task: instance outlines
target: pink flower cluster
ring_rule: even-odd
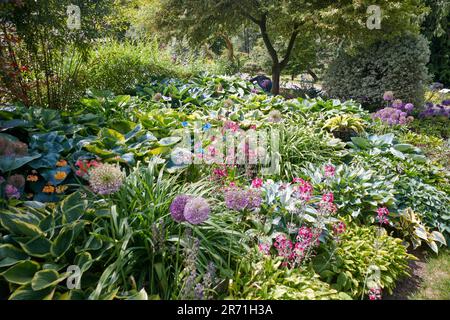
[[[345,232],[346,230],[346,226],[344,222],[341,221],[333,225],[333,231],[336,236],[341,234]]]
[[[263,179],[259,178],[256,178],[252,180],[251,185],[254,188],[261,188],[263,185]]]
[[[298,184],[298,186],[296,186],[296,191],[299,198],[306,202],[310,200],[312,196],[313,191],[313,187],[312,184],[300,178],[294,178],[293,181],[294,184]]]
[[[296,242],[294,243],[284,235],[278,235],[275,239],[274,246],[277,251],[279,257],[284,258],[283,266],[292,266],[300,264],[304,260],[311,248],[319,244],[319,234],[315,234],[310,228],[304,226],[299,229],[296,238]]]
[[[225,121],[223,126],[225,130],[230,130],[234,132],[238,131],[240,128],[239,124],[233,121],[228,120],[226,121]]]
[[[385,207],[380,207],[376,210],[377,214],[376,220],[382,225],[385,224],[389,224],[389,221],[387,217],[389,214],[389,210]]]
[[[322,211],[327,212],[333,214],[337,212],[337,207],[334,203],[334,194],[331,192],[329,192],[322,195],[322,200],[319,204],[319,207]]]
[[[76,171],[76,175],[82,178],[86,178],[88,175],[89,170],[95,167],[97,167],[101,165],[102,164],[95,160],[78,160],[75,164],[78,168]]]
[[[381,297],[381,292],[382,292],[380,288],[372,288],[369,290],[368,297],[369,295],[369,300],[381,300],[382,296]]]
[[[324,167],[325,173],[325,177],[333,177],[335,174],[335,167],[331,165],[325,165],[325,169]]]

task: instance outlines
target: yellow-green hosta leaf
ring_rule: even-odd
[[[60,257],[69,249],[73,239],[74,235],[74,233],[73,228],[69,227],[64,227],[60,232],[56,239],[52,243],[50,251],[52,255],[56,257]]]
[[[51,287],[53,287],[63,280],[69,275],[67,274],[62,276],[61,277],[57,271],[51,269],[47,269],[45,270],[37,271],[31,281],[31,286],[33,290],[37,291]]]
[[[1,274],[8,282],[21,285],[28,284],[32,279],[36,272],[40,269],[40,265],[36,262],[32,261],[23,261],[16,264],[5,271]]]
[[[33,290],[29,284],[28,285],[22,286],[15,290],[9,298],[9,300],[51,300],[53,297],[55,290],[55,288],[47,288],[42,290],[36,291]]]

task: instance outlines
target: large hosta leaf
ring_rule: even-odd
[[[51,300],[54,294],[55,290],[56,289],[50,287],[42,290],[36,291],[32,289],[30,284],[27,285],[23,286],[22,286],[15,290],[11,296],[10,295],[9,300]]]
[[[60,282],[67,278],[68,274],[62,275],[62,276],[56,271],[52,269],[47,269],[45,270],[37,271],[31,281],[31,286],[34,291],[38,291],[44,289],[55,286]]]
[[[36,155],[24,156],[3,156],[5,155],[0,156],[0,171],[4,172],[5,173],[19,168],[32,161],[42,156],[39,154],[34,154]]]
[[[73,239],[74,235],[74,230],[70,227],[66,227],[62,228],[59,234],[55,240],[53,242],[50,250],[53,256],[58,257],[60,257],[69,249]]]
[[[23,285],[31,282],[32,279],[36,272],[40,269],[40,265],[36,262],[32,261],[22,261],[11,267],[5,271],[1,274],[7,281],[11,283]]]

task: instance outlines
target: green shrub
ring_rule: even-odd
[[[351,226],[341,237],[335,248],[330,247],[323,248],[323,252],[318,254],[314,261],[314,268],[321,278],[331,284],[334,289],[346,292],[355,298],[360,298],[367,294],[368,288],[372,285],[377,285],[384,289],[390,294],[395,287],[396,281],[400,278],[408,275],[408,260],[415,259],[415,257],[407,253],[406,247],[402,245],[402,240],[390,236],[385,233],[379,234],[375,227],[363,227]],[[368,283],[372,278],[370,273],[377,269],[380,270],[380,276],[377,283]]]
[[[351,299],[347,294],[340,293],[336,290],[330,288],[328,284],[321,281],[316,273],[310,270],[295,268],[289,268],[281,266],[282,260],[278,258],[262,257],[254,254],[249,258],[245,258],[241,263],[239,268],[229,285],[230,299],[246,299],[307,300]]]
[[[164,50],[160,50],[156,41],[145,41],[137,43],[127,42],[121,43],[114,41],[109,41],[97,46],[91,55],[90,64],[86,74],[89,79],[89,86],[94,89],[109,90],[117,94],[121,94],[126,93],[133,89],[139,83],[144,82],[153,77],[182,76],[184,73],[179,65],[173,63],[168,52]]]
[[[342,51],[329,67],[324,78],[324,88],[330,96],[346,99],[353,98],[364,103],[366,107],[374,108],[381,107],[383,94],[386,91],[393,91],[396,97],[405,101],[413,103],[417,106],[422,105],[424,97],[425,90],[429,77],[426,65],[428,62],[430,53],[427,42],[424,37],[406,34],[389,40],[377,42],[366,48],[360,48],[354,56]]]

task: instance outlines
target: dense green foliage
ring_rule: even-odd
[[[324,79],[324,84],[329,95],[343,99],[354,98],[373,110],[381,107],[383,102],[383,93],[387,91],[393,91],[396,97],[405,101],[411,102],[418,106],[423,104],[424,91],[429,78],[428,71],[426,66],[429,60],[429,51],[427,42],[423,37],[411,35],[405,35],[387,40],[377,42],[364,49],[358,50],[355,55],[342,51],[338,57],[329,67]]]

